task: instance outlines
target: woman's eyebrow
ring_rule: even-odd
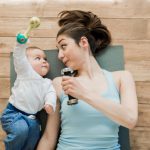
[[[59,42],[58,40],[58,44],[63,40],[64,40],[66,39],[61,39]]]
[[[56,44],[56,48],[60,47],[57,45],[60,44],[60,42],[61,42],[66,39],[60,39],[60,41],[58,41],[58,44]]]

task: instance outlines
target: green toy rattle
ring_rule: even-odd
[[[29,37],[29,34],[31,30],[39,27],[40,25],[40,19],[37,17],[32,17],[30,20],[29,26],[28,27],[24,34],[19,33],[16,38],[17,38],[17,41],[21,44],[25,44],[27,41]]]

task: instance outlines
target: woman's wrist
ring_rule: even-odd
[[[96,96],[94,92],[91,92],[84,94],[84,99],[83,97],[84,101],[86,101],[88,103],[93,102]]]

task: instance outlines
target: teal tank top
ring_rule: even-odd
[[[60,100],[61,104],[61,111],[60,109],[61,117],[61,131],[57,147],[57,150],[120,150],[120,146],[118,143],[118,138],[119,124],[116,123],[110,119],[101,112],[92,107],[92,106],[81,100],[78,100],[78,104],[71,106],[67,105],[68,97],[67,95],[66,95],[62,92]],[[105,100],[112,100],[117,103],[120,103],[120,99],[118,90],[117,89],[111,72],[104,70],[103,71],[103,72],[106,78],[108,87],[107,91],[106,91],[101,95],[107,99]]]

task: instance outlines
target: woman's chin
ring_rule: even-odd
[[[74,66],[69,64],[70,63],[66,63],[65,66],[74,70]]]
[[[69,65],[70,66],[65,66],[67,67],[73,70],[74,70],[74,67]]]

